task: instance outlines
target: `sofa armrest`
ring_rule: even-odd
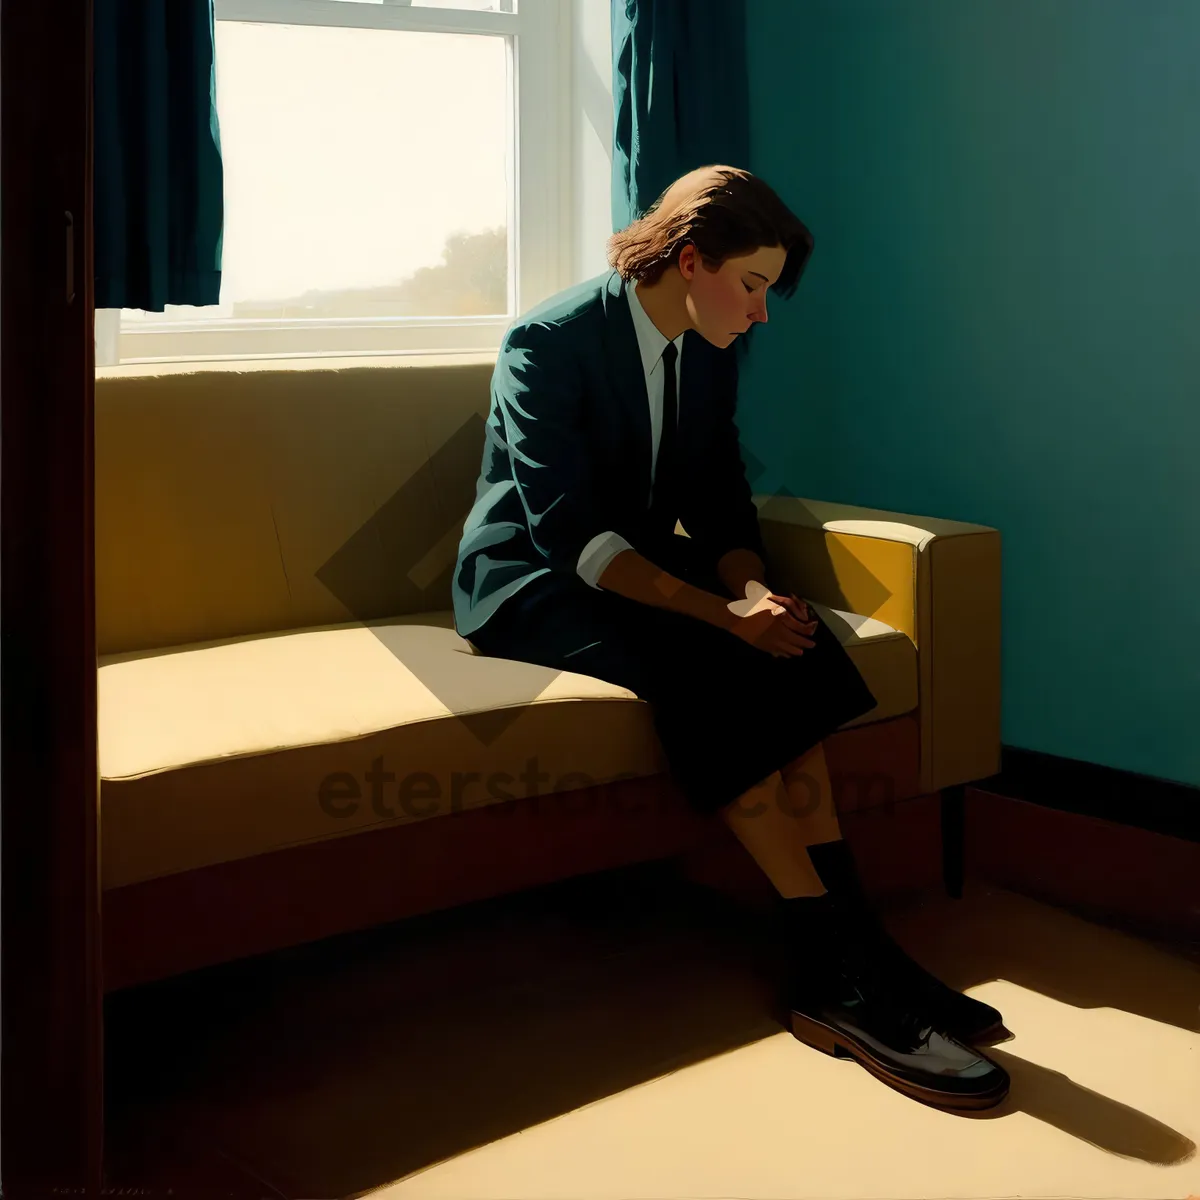
[[[773,585],[825,606],[874,618],[910,636],[917,650],[922,792],[926,794],[993,775],[1000,770],[1001,632],[1001,541],[999,531],[983,525],[795,497],[755,495]]]

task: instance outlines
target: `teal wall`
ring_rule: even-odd
[[[792,301],[769,300],[769,322],[757,330],[742,378],[742,437],[766,468],[754,488],[977,522],[998,528],[1003,536],[1003,741],[1007,744],[1200,786],[1200,98],[1200,0],[748,0],[752,138],[749,169],[766,179],[813,230],[816,251]]]

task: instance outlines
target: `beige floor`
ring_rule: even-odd
[[[782,1030],[772,1009],[771,953],[747,915],[714,898],[701,902],[656,872],[619,873],[449,914],[211,974],[205,983],[145,990],[122,1008],[109,1065],[129,1064],[127,1087],[162,1118],[178,1110],[229,1159],[285,1196],[385,1196],[390,1200],[547,1200],[708,1197],[783,1198],[1186,1197],[1200,1192],[1200,964],[1010,892],[974,885],[961,903],[937,897],[886,917],[896,938],[941,978],[1002,1009],[1015,1038],[989,1052],[1013,1077],[1012,1093],[1003,1106],[975,1116],[953,1116],[912,1101],[874,1080],[858,1064],[812,1051]],[[190,1030],[187,1053],[166,1053],[164,1036],[137,1073],[132,1066],[138,1034],[144,1051],[152,1021]]]

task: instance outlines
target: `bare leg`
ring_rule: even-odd
[[[789,810],[793,815],[793,822],[803,830],[805,844],[809,846],[842,839],[843,835],[834,802],[832,787],[823,743],[819,743],[808,752],[783,768],[781,772],[787,791]]]
[[[792,929],[808,971],[815,960],[817,976],[836,958],[836,946],[850,940],[866,946],[891,975],[890,993],[915,996],[951,1034],[966,1040],[997,1041],[1009,1036],[999,1011],[947,986],[907,955],[876,917],[864,893],[838,821],[823,746],[818,745],[718,812],[777,889],[795,924]],[[836,897],[835,908],[825,907]]]
[[[838,840],[842,835],[836,814],[823,744],[819,745],[769,777],[718,812],[784,898],[823,895],[827,889],[815,869],[806,848],[811,845]]]

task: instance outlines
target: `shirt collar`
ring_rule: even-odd
[[[630,311],[638,341],[644,372],[648,376],[661,357],[668,340],[657,328],[642,306],[636,294],[635,281],[631,279],[626,289]],[[685,330],[673,341],[678,352],[677,366],[681,359]]]

